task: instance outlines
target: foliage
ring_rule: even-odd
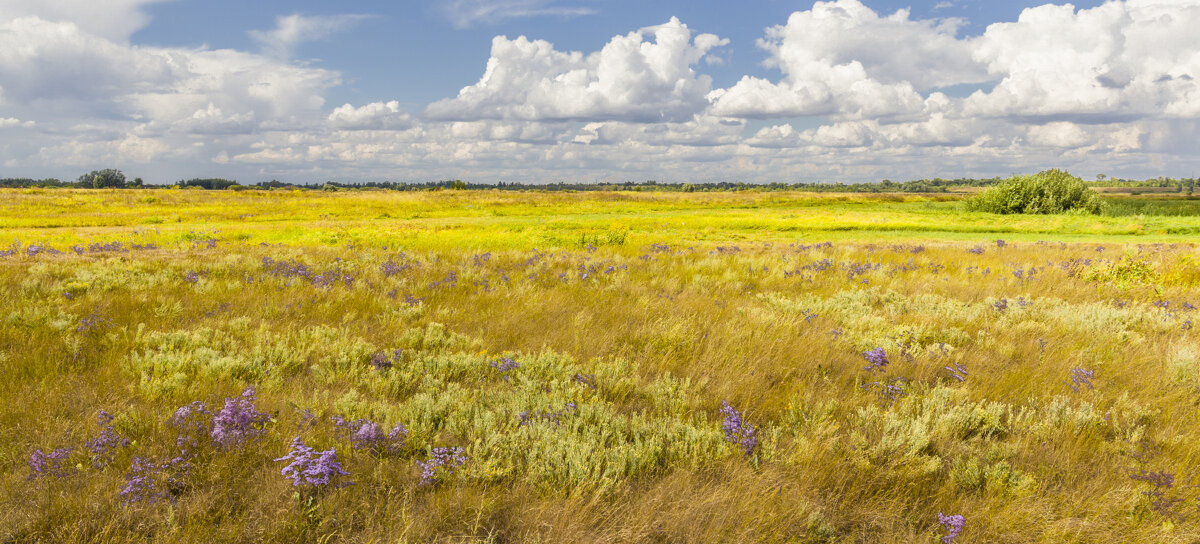
[[[983,192],[968,199],[966,205],[968,210],[1004,214],[1055,214],[1076,211],[1098,215],[1103,209],[1103,202],[1095,191],[1088,188],[1082,180],[1064,171],[1053,169],[1026,176],[1014,176]]]
[[[92,188],[124,188],[127,186],[126,177],[121,171],[113,169],[96,170],[78,177],[78,183],[82,186],[89,186]]]

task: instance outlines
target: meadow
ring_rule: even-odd
[[[0,190],[0,480],[0,542],[954,542],[1200,542],[1200,311],[1200,202],[1184,199],[1117,198],[1106,215],[1004,216],[964,211],[960,196],[761,192],[677,193],[97,190]]]

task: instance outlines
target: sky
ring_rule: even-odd
[[[72,179],[93,169],[116,168],[155,184],[197,177],[224,177],[250,183],[275,179],[292,182],[465,180],[475,182],[841,182],[1001,176],[1062,167],[1082,177],[1197,177],[1200,169],[1200,0],[1083,1],[1072,4],[982,0],[689,1],[567,0],[318,1],[314,0],[3,0],[0,4],[0,176]]]

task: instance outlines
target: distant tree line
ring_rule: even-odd
[[[204,178],[182,179],[169,185],[183,189],[225,190],[276,189],[320,190],[328,191],[349,190],[437,191],[446,190],[561,191],[636,191],[697,192],[726,191],[793,191],[859,193],[944,193],[956,188],[973,187],[990,187],[999,184],[1003,178],[988,178],[924,179],[896,182],[887,179],[869,183],[785,183],[779,182],[763,184],[739,182],[699,183],[664,183],[653,180],[637,182],[569,183],[563,182],[540,184],[501,181],[495,184],[467,182],[459,179],[424,182],[363,181],[357,182],[290,183],[276,180],[244,186],[235,180],[219,178]],[[164,187],[145,184],[140,177],[129,181],[120,170],[104,169],[81,175],[74,182],[51,178],[40,179],[22,178],[0,178],[0,188],[145,188]],[[1088,187],[1124,187],[1129,188],[1174,187],[1177,191],[1191,194],[1197,184],[1197,179],[1160,177],[1144,180],[1128,180],[1108,177],[1102,174],[1094,182],[1085,182]]]

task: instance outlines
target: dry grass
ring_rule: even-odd
[[[748,209],[733,224],[720,210],[752,203],[799,215],[797,201],[733,195],[600,197],[499,195],[489,205],[464,195],[427,195],[452,234],[424,221],[408,239],[368,220],[345,200],[400,197],[299,194],[280,199],[278,213],[302,218],[208,228],[190,202],[216,198],[206,193],[161,191],[173,199],[162,212],[187,218],[171,231],[132,233],[126,219],[111,219],[85,194],[71,217],[90,217],[92,227],[8,227],[64,251],[68,240],[126,243],[122,250],[30,254],[27,244],[0,260],[0,400],[0,542],[936,542],[944,533],[935,514],[963,514],[967,526],[956,542],[1195,542],[1200,536],[1196,465],[1200,453],[1200,342],[1193,324],[1200,316],[1200,253],[1196,246],[1090,242],[968,241],[931,230],[917,240],[892,232],[885,242],[800,243]],[[176,408],[198,399],[216,407],[253,384],[259,409],[274,415],[259,437],[233,449],[203,443],[191,449],[192,467],[171,499],[129,503],[119,497],[135,456],[163,461],[179,453],[177,430],[166,422]],[[297,435],[319,449],[335,449],[354,486],[297,493],[276,462]],[[329,421],[333,415],[404,425],[411,431],[401,450],[381,455],[357,449]],[[442,446],[463,447],[470,461],[434,485],[420,485],[418,461]],[[729,401],[757,430],[758,445],[748,457],[722,434],[721,401]],[[107,462],[82,446],[101,431],[96,414],[112,412],[114,432],[132,441]],[[30,454],[72,445],[67,475],[31,477]],[[919,201],[868,201],[853,221],[925,213]],[[520,207],[524,219],[493,232],[466,216]],[[1170,472],[1176,483],[1156,501],[1138,471]],[[891,362],[880,372],[865,371],[864,351],[882,347]],[[903,377],[894,403],[862,386]],[[805,202],[817,218],[846,212],[844,201]],[[601,230],[565,210],[604,207]],[[389,370],[371,366],[374,353],[404,350]],[[280,274],[277,262],[308,265],[309,276]],[[320,242],[309,225],[355,238]],[[521,367],[504,374],[488,364],[506,356]],[[1035,233],[1067,220],[1053,217],[1030,222]],[[1075,369],[1094,372],[1090,382],[1071,387]],[[157,249],[127,250],[130,242],[155,242]],[[735,233],[753,233],[754,242],[729,243]],[[311,276],[339,270],[329,286]],[[961,214],[939,222],[990,221]],[[489,234],[468,244],[459,230]],[[318,417],[316,426],[302,425],[306,408]],[[323,213],[351,214],[346,220],[319,220]],[[962,383],[944,367],[965,369]],[[595,236],[579,244],[579,227]]]

